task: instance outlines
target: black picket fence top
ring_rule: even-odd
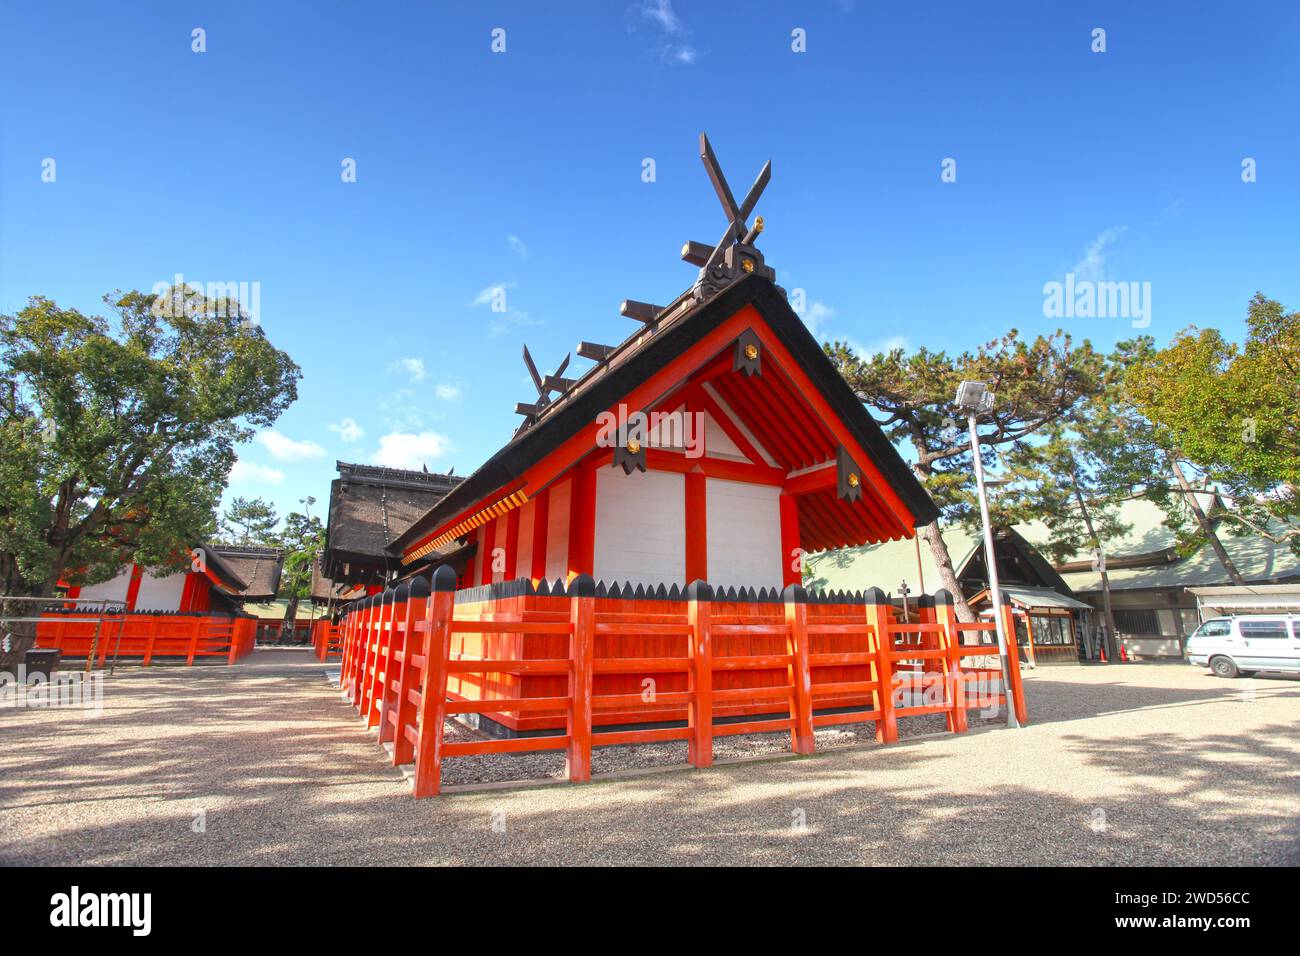
[[[181,618],[202,617],[232,619],[258,619],[255,615],[225,611],[170,611],[148,610],[123,610],[55,607],[42,610],[41,615],[56,614],[73,616],[114,617],[124,616],[157,617],[176,617]]]
[[[702,581],[686,586],[647,585],[643,583],[594,581],[589,576],[581,575],[567,583],[561,579],[550,582],[543,580],[534,585],[530,578],[521,578],[454,591],[454,603],[467,605],[521,597],[592,597],[604,599],[682,601],[694,599],[726,603],[776,604],[789,601],[807,604],[873,606],[891,603],[891,598],[880,589],[816,591],[793,585],[784,589],[728,586],[715,588]],[[383,592],[352,602],[339,610],[341,614],[406,600],[411,596],[422,598],[430,593],[429,579],[418,577]],[[945,590],[932,595],[920,595],[914,603],[918,608],[933,607],[937,601],[948,604],[951,600]]]

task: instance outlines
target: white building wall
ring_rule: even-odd
[[[110,580],[82,588],[79,595],[80,598],[90,600],[100,600],[125,601],[131,574],[131,566],[129,565],[122,571]]]
[[[548,581],[567,578],[568,569],[568,545],[570,506],[572,483],[571,479],[551,487],[549,503],[549,518],[547,534],[547,550],[546,577]]]
[[[685,529],[685,477],[680,473],[634,471],[628,476],[620,469],[605,467],[597,473],[594,576],[597,580],[651,584],[684,585]]]
[[[135,607],[138,611],[174,611],[179,610],[186,574],[182,571],[159,578],[145,571],[142,576]],[[108,581],[82,588],[78,597],[87,600],[100,600],[125,601],[129,587],[132,566],[128,566]]]
[[[171,574],[158,579],[146,571],[142,577],[135,609],[141,611],[175,611],[179,609],[186,576],[183,572]]]
[[[783,580],[779,509],[780,487],[710,478],[707,482],[707,547],[708,581],[715,586],[780,587]]]

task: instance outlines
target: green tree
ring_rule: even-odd
[[[962,595],[949,554],[940,533],[940,522],[979,525],[979,514],[969,436],[962,415],[954,406],[956,390],[963,379],[985,381],[996,395],[996,405],[980,431],[979,450],[987,466],[1005,474],[1018,466],[1005,455],[1029,442],[1042,429],[1065,418],[1080,400],[1096,393],[1103,385],[1104,360],[1086,341],[1078,346],[1062,331],[1026,343],[1014,329],[1004,337],[955,356],[922,348],[907,356],[902,348],[869,357],[858,357],[846,343],[828,344],[826,352],[896,446],[904,447],[912,467],[940,508],[941,519],[919,529],[939,568],[942,586],[955,595],[957,615],[966,622],[975,618]],[[1023,496],[998,494],[994,499],[994,524],[1011,524],[1031,516]],[[1025,478],[1009,475],[1013,482]]]
[[[257,427],[269,426],[295,398],[300,371],[231,300],[209,300],[189,290],[174,290],[159,297],[139,292],[106,295],[113,318],[87,315],[38,296],[17,313],[0,318],[0,594],[18,596],[51,597],[60,579],[76,585],[105,581],[131,560],[153,570],[173,570],[190,564],[189,547],[213,533],[215,509],[236,456],[235,447]],[[34,629],[16,627],[6,636],[0,669],[11,670],[34,638]],[[0,601],[0,613],[11,616],[20,604]]]
[[[286,552],[281,580],[281,592],[288,600],[281,630],[281,643],[288,643],[296,625],[296,613],[300,600],[310,597],[312,571],[320,552],[324,547],[325,529],[319,518],[310,515],[310,508],[315,502],[314,497],[308,497],[302,501],[305,507],[304,512],[292,512],[285,518],[285,526],[279,542]]]
[[[1240,347],[1226,340],[1217,329],[1187,329],[1162,351],[1151,350],[1129,377],[1127,398],[1150,421],[1162,444],[1190,462],[1229,494],[1234,506],[1221,513],[1229,528],[1237,533],[1256,534],[1280,543],[1285,541],[1300,555],[1300,312],[1287,313],[1280,303],[1257,293],[1248,305],[1246,342]]]
[[[247,498],[236,496],[231,500],[221,518],[223,537],[227,543],[236,544],[271,545],[275,538],[275,529],[279,521],[273,504],[261,498]]]

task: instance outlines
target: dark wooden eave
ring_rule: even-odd
[[[389,547],[390,555],[400,556],[454,516],[522,478],[527,470],[572,436],[592,423],[599,413],[613,406],[636,386],[701,340],[708,332],[751,304],[802,368],[911,513],[917,526],[929,523],[939,516],[937,507],[776,286],[765,277],[755,274],[742,278],[711,299],[648,334],[643,330],[618,349],[629,349],[626,358],[597,366],[582,376],[572,390],[556,398],[534,425],[523,431],[402,533]],[[672,304],[664,312],[673,313]]]

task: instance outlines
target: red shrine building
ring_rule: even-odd
[[[617,346],[581,341],[576,350],[591,366],[569,378],[567,356],[553,374],[540,374],[526,347],[523,356],[538,396],[514,408],[524,418],[509,442],[463,480],[441,483],[436,499],[385,545],[381,567],[387,588],[343,606],[336,625],[341,687],[397,764],[414,763],[414,794],[436,795],[444,758],[492,753],[564,750],[570,781],[590,780],[593,747],[686,740],[690,764],[710,766],[715,736],[788,730],[795,753],[815,750],[814,727],[873,721],[878,741],[897,740],[899,718],[943,713],[954,733],[967,729],[969,709],[1012,703],[1024,721],[1023,695],[1015,669],[1003,688],[998,670],[979,664],[998,651],[980,640],[993,622],[959,623],[947,592],[919,597],[915,616],[896,616],[885,593],[868,580],[855,592],[813,593],[802,587],[804,554],[908,538],[938,516],[936,506],[797,315],[756,246],[764,220],[748,221],[771,172],[768,163],[740,204],[733,196],[703,135],[700,154],[729,224],[716,245],[687,242],[680,257],[698,269],[694,285],[664,306],[625,300],[621,313],[638,324]],[[444,739],[447,719],[459,719],[487,736],[469,741]],[[361,548],[352,548],[347,564],[361,566]]]
[[[796,314],[753,245],[737,243],[704,270],[695,286],[664,307],[625,301],[622,312],[641,321],[639,329],[616,347],[580,343],[577,354],[595,361],[578,379],[538,375],[525,348],[525,359],[540,390],[537,402],[516,406],[526,419],[511,441],[413,523],[393,542],[392,551],[411,570],[460,543],[475,545],[460,569],[463,587],[522,578],[555,580],[587,574],[599,580],[672,586],[705,579],[715,586],[778,587],[801,581],[802,554],[914,536],[914,528],[937,517],[935,505]],[[682,257],[707,263],[710,250],[689,242]]]
[[[276,548],[233,545],[199,545],[191,551],[191,568],[164,574],[153,573],[138,565],[126,565],[111,579],[94,585],[67,587],[66,597],[79,600],[84,607],[98,601],[110,602],[131,612],[201,613],[206,612],[233,613],[239,611],[244,601],[271,601],[277,593],[283,562],[282,551]]]

